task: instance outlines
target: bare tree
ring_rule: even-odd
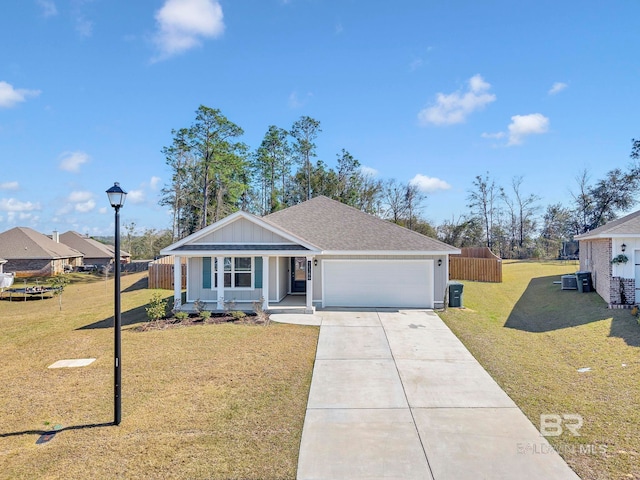
[[[469,192],[468,201],[468,206],[477,216],[481,218],[484,226],[487,247],[492,248],[493,242],[494,217],[497,209],[496,203],[500,193],[499,187],[489,177],[488,171],[484,178],[477,175],[473,183],[474,189]]]

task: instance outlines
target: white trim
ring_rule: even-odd
[[[328,256],[332,255],[341,256],[432,256],[452,254],[458,254],[462,253],[460,249],[453,248],[448,250],[426,251],[400,250],[395,251],[377,250],[357,250],[335,251],[323,251],[317,254],[319,255]]]
[[[587,233],[573,236],[575,240],[584,240],[599,239],[634,238],[640,238],[640,234],[636,233],[618,233],[614,234],[608,233],[602,233],[591,235],[587,231]]]
[[[182,273],[181,256],[174,256],[174,306],[181,305],[181,295],[182,289],[181,285],[182,281]]]
[[[196,232],[161,250],[160,254],[165,255],[170,255],[174,254],[176,249],[187,244],[198,244],[198,240],[209,234],[214,232],[228,225],[241,218],[245,219],[279,236],[291,241],[294,244],[301,245],[311,250],[319,250],[317,246],[311,244],[305,240],[294,235],[252,214],[242,211],[238,211]],[[204,255],[195,255],[199,257]]]
[[[317,254],[317,251],[301,250],[230,250],[200,250],[198,251],[181,251],[173,252],[169,255],[179,255],[186,258],[216,257],[220,255],[228,257],[231,256],[237,257],[242,256],[248,257],[269,256],[281,256],[285,257],[294,256],[305,256],[310,253]]]
[[[222,263],[223,267],[223,279],[225,273],[229,273],[231,276],[231,284],[234,285],[235,281],[235,273],[250,273],[251,276],[250,287],[225,286],[223,280],[222,289],[228,291],[247,291],[256,290],[255,283],[255,256],[243,255],[237,255],[235,256],[225,256],[221,258],[231,258],[231,270],[229,271],[224,270],[224,259]],[[236,272],[235,267],[235,258],[250,258],[251,262],[250,272],[242,271]],[[214,282],[216,270],[216,265],[220,262],[216,261],[213,261],[211,272],[211,290],[215,290],[217,289],[216,285],[217,281]]]
[[[216,270],[214,265],[211,266],[211,273],[216,272],[216,277],[217,281],[216,283],[220,287],[214,288],[213,278],[211,284],[212,290],[215,289],[216,290],[216,294],[217,310],[223,310],[224,308],[225,295],[224,278],[224,256],[220,257],[217,257],[217,263],[222,265],[223,268]]]
[[[263,307],[264,312],[269,309],[269,273],[270,269],[268,256],[262,256],[262,287]],[[252,267],[254,266],[252,263]]]

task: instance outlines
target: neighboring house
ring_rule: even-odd
[[[321,196],[261,218],[242,211],[233,214],[189,236],[162,250],[161,255],[175,255],[174,296],[177,304],[181,301],[180,263],[183,256],[187,259],[186,310],[190,309],[197,300],[211,304],[211,309],[222,310],[227,302],[234,302],[239,309],[261,300],[265,309],[281,302],[290,294],[303,297],[306,312],[311,313],[315,307],[405,307],[428,308],[443,306],[448,277],[448,255],[461,252],[456,248],[325,197]]]
[[[121,249],[120,252],[120,260],[122,264],[126,264],[131,263],[131,254]],[[103,245],[110,251],[112,259],[114,256],[115,258],[115,246],[113,245]]]
[[[109,245],[104,244],[96,240],[73,231],[69,231],[59,235],[59,241],[64,244],[72,248],[81,252],[84,256],[84,265],[91,265],[102,266],[111,264],[114,260],[115,254],[114,247]],[[121,263],[128,263],[128,254],[121,251]],[[57,238],[56,234],[54,231],[54,240]]]
[[[587,233],[575,236],[579,243],[580,270],[591,272],[594,287],[598,293],[608,304],[610,308],[617,308],[633,305],[640,302],[640,225],[640,210],[624,217],[612,221]]]
[[[8,260],[3,269],[9,272],[14,272],[18,277],[33,276],[46,276],[64,273],[66,265],[71,267],[82,265],[83,261],[82,253],[61,243],[56,242],[47,236],[27,227],[16,227],[0,234],[0,256]]]

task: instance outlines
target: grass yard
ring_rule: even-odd
[[[576,272],[578,264],[557,262],[504,262],[502,284],[464,282],[464,309],[449,309],[440,316],[536,426],[540,425],[540,414],[580,414],[584,422],[578,432],[581,436],[573,436],[566,427],[560,436],[546,437],[582,479],[640,479],[640,326],[628,310],[610,310],[597,294],[562,290],[553,281],[561,280],[559,275]],[[577,370],[588,367],[592,370],[581,373]]]
[[[146,273],[122,277],[122,376],[122,424],[113,427],[113,280],[91,280],[92,276],[79,275],[63,294],[61,312],[56,298],[21,302],[0,301],[0,355],[2,362],[0,397],[0,478],[90,479],[103,478],[295,479],[298,453],[319,328],[273,324],[267,327],[230,324],[196,326],[157,331],[138,332],[132,328],[147,319],[144,308],[153,291],[146,289]],[[58,359],[97,358],[93,365],[77,368],[47,369]],[[62,428],[49,443],[35,445],[41,434],[58,426]]]

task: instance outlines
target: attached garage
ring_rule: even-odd
[[[322,262],[323,296],[323,307],[397,307],[434,308],[434,261],[429,259],[413,260],[394,260],[390,259],[378,260],[341,260],[327,259]]]

